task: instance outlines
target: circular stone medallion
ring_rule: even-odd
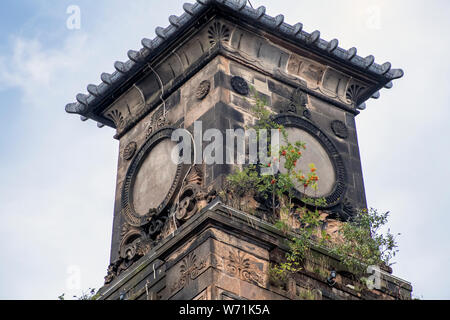
[[[130,142],[125,148],[123,154],[123,158],[126,160],[131,160],[135,153],[137,148],[137,143],[133,141],[134,142]]]
[[[133,188],[133,203],[134,209],[138,215],[143,216],[147,214],[150,209],[155,209],[163,202],[171,187],[176,176],[177,170],[177,165],[171,159],[171,151],[176,147],[176,143],[167,138],[157,143],[150,151],[142,163],[135,177]]]
[[[293,144],[298,141],[302,142],[306,144],[306,150],[302,151],[302,156],[296,166],[296,170],[301,170],[306,177],[310,171],[309,164],[313,163],[317,169],[317,173],[319,177],[318,186],[318,190],[316,191],[310,188],[306,188],[306,195],[312,197],[322,197],[327,195],[332,192],[336,181],[335,171],[333,165],[327,152],[316,138],[307,132],[301,129],[293,127],[287,127],[286,131],[288,135],[288,141]],[[283,157],[280,162],[280,170],[282,173],[286,173],[286,169],[284,167],[285,161]],[[303,193],[304,187],[297,182],[294,188]]]
[[[231,78],[231,85],[234,91],[238,93],[239,94],[246,96],[249,92],[249,88],[247,83],[243,78],[238,76],[235,76]]]
[[[133,226],[141,226],[151,221],[153,216],[157,216],[172,201],[179,184],[181,172],[182,164],[177,164],[172,161],[172,152],[177,146],[176,142],[171,141],[171,134],[174,129],[170,128],[164,128],[155,132],[146,142],[141,148],[131,163],[126,176],[122,193],[122,211],[127,222]]]
[[[206,80],[203,80],[199,85],[196,92],[196,97],[198,100],[202,100],[208,95],[211,86],[210,81]]]
[[[313,163],[317,169],[317,174],[319,178],[317,191],[308,188],[305,193],[304,187],[299,185],[295,185],[295,197],[300,199],[306,196],[314,198],[325,198],[326,204],[321,208],[329,208],[339,203],[346,191],[347,173],[343,161],[337,149],[325,133],[309,121],[296,115],[281,114],[273,119],[277,123],[284,126],[288,135],[288,141],[292,143],[299,141],[305,143],[306,150],[302,150],[302,156],[297,164],[296,169],[301,170],[305,177],[310,173],[309,163]],[[283,157],[280,162],[280,171],[285,172]]]

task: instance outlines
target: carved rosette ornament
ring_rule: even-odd
[[[126,160],[131,160],[135,154],[135,153],[137,149],[137,143],[133,141],[126,146],[123,152],[123,159]]]
[[[210,81],[206,80],[203,80],[199,85],[196,91],[196,97],[198,100],[202,100],[208,95],[211,86]]]
[[[347,127],[343,122],[338,120],[335,120],[331,122],[331,128],[335,135],[340,138],[345,139],[349,138],[348,137],[348,131]]]
[[[249,94],[249,87],[247,83],[243,78],[238,76],[235,76],[231,78],[231,85],[234,91],[239,94],[245,96]]]

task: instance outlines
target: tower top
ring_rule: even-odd
[[[88,86],[88,94],[77,94],[77,102],[66,105],[67,112],[79,114],[82,120],[93,119],[101,127],[106,125],[115,128],[119,146],[110,264],[104,287],[100,292],[101,299],[235,299],[294,299],[312,283],[326,299],[349,299],[347,283],[352,279],[337,280],[331,290],[329,280],[306,273],[281,286],[270,280],[270,266],[281,261],[287,233],[276,229],[272,224],[281,217],[283,203],[289,203],[286,223],[293,232],[302,228],[300,213],[312,203],[306,200],[313,197],[317,212],[321,218],[320,231],[332,235],[360,209],[367,207],[359,151],[355,118],[370,97],[379,98],[379,89],[392,87],[392,80],[402,77],[403,70],[391,69],[391,63],[376,64],[373,56],[359,57],[356,48],[340,49],[337,40],[326,41],[320,38],[320,31],[306,32],[300,22],[292,26],[284,22],[284,15],[268,16],[264,7],[252,8],[244,1],[199,0],[196,4],[184,4],[184,15],[169,17],[170,26],[156,29],[156,39],[142,39],[143,49],[128,52],[129,61],[114,63],[115,73],[101,75],[102,84]],[[284,128],[285,142],[291,145],[301,142],[308,146],[302,161],[292,163],[296,174],[320,172],[320,180],[312,192],[303,184],[293,184],[289,193],[279,194],[276,180],[258,179],[246,186],[244,193],[228,184],[230,174],[255,161],[253,156],[266,150],[263,140],[255,144],[250,129],[257,127],[259,115],[255,110],[263,100],[265,110],[271,114],[271,128]],[[331,253],[320,249],[310,257],[310,266],[325,262],[324,270],[345,276],[349,273]],[[352,298],[395,298],[390,275],[384,276],[387,287],[364,295],[354,292]],[[402,296],[409,297],[412,288],[406,283],[402,283]],[[258,163],[258,168],[271,168],[271,164]],[[287,156],[275,151],[269,158]],[[181,164],[172,157],[183,154]],[[303,152],[290,150],[300,157]]]
[[[357,49],[353,47],[347,50],[339,47],[339,41],[335,39],[328,41],[320,38],[319,30],[308,32],[304,31],[302,22],[292,26],[284,22],[284,16],[281,14],[274,17],[267,15],[264,5],[256,9],[247,5],[247,0],[198,0],[195,4],[186,3],[182,6],[185,12],[179,17],[173,15],[169,17],[170,24],[167,28],[157,27],[155,31],[157,36],[152,40],[144,38],[142,42],[143,47],[138,51],[128,50],[129,61],[124,62],[118,61],[114,63],[115,70],[112,74],[106,73],[101,74],[102,82],[98,85],[90,84],[86,87],[88,94],[79,93],[76,97],[76,102],[67,104],[65,108],[68,113],[79,114],[83,121],[90,119],[97,121],[99,127],[108,126],[118,129],[114,119],[105,115],[104,111],[118,98],[132,87],[140,79],[155,71],[163,62],[168,55],[176,50],[178,46],[215,17],[222,17],[240,26],[263,34],[278,46],[299,52],[315,61],[320,61],[352,78],[363,80],[365,84],[364,88],[359,87],[347,90],[346,96],[354,107],[355,114],[364,109],[366,100],[379,97],[379,90],[383,88],[392,88],[392,80],[400,78],[404,75],[402,69],[391,69],[391,63],[376,64],[374,56],[370,55],[364,58],[357,55]],[[226,36],[233,41],[232,35],[221,35],[220,32],[230,32],[234,30],[212,30],[208,35],[210,44],[214,47],[215,37],[219,36]],[[171,81],[179,76],[176,71],[172,70]],[[158,79],[160,83],[165,87],[164,79]],[[335,100],[335,104],[340,104],[339,98]],[[221,46],[220,40],[217,45]]]

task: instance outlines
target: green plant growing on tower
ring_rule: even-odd
[[[260,138],[262,130],[278,129],[284,142],[278,153],[274,154],[271,149],[270,137],[268,137],[268,157],[272,160],[267,164],[260,164],[247,166],[228,176],[227,180],[232,191],[237,196],[244,196],[250,189],[271,202],[272,214],[276,221],[275,226],[289,237],[288,245],[289,249],[285,256],[285,261],[271,266],[268,271],[271,279],[278,283],[283,283],[291,275],[303,269],[303,262],[310,253],[311,247],[320,246],[339,256],[346,269],[358,276],[362,276],[369,265],[390,265],[390,261],[398,251],[395,236],[388,231],[384,234],[380,234],[380,229],[387,223],[388,213],[381,214],[373,209],[360,211],[351,221],[342,222],[339,232],[342,241],[332,242],[326,230],[319,230],[322,224],[321,213],[317,208],[326,206],[325,198],[309,197],[307,193],[317,195],[319,177],[314,164],[309,164],[309,172],[302,172],[297,166],[307,148],[306,144],[299,141],[292,143],[288,140],[287,132],[283,126],[273,121],[271,112],[266,106],[266,102],[258,96],[252,87],[255,102],[251,109],[257,121],[253,127],[256,131],[256,139]],[[278,172],[273,175],[260,175],[260,168],[271,168],[276,161],[283,162],[284,172]],[[303,187],[302,205],[294,204],[295,188]],[[293,218],[301,225],[297,230],[293,230],[289,221]]]

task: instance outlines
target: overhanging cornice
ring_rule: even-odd
[[[404,72],[400,69],[392,69],[390,63],[377,64],[374,57],[370,55],[364,58],[357,55],[357,49],[353,47],[347,50],[340,48],[337,39],[327,41],[320,38],[320,32],[316,30],[310,33],[304,31],[301,23],[290,25],[284,22],[284,15],[273,17],[265,14],[265,7],[254,8],[247,6],[247,0],[199,0],[194,4],[185,3],[183,7],[185,13],[179,17],[173,15],[169,17],[170,24],[167,28],[157,27],[155,31],[157,36],[153,39],[142,39],[143,48],[138,51],[128,50],[129,61],[123,62],[118,61],[114,63],[116,71],[111,74],[105,73],[100,74],[102,82],[98,85],[91,84],[87,86],[88,95],[80,93],[76,97],[76,102],[67,104],[65,109],[69,113],[79,114],[82,120],[91,119],[98,122],[100,127],[104,125],[115,127],[112,121],[102,116],[101,113],[116,99],[130,88],[138,79],[142,78],[151,66],[163,56],[165,52],[208,21],[214,14],[220,14],[241,24],[256,27],[283,41],[287,41],[293,46],[310,52],[334,64],[365,76],[377,83],[374,90],[368,91],[360,99],[360,109],[364,108],[364,101],[371,97],[375,98],[379,97],[378,89],[392,87],[392,80],[402,77]]]

